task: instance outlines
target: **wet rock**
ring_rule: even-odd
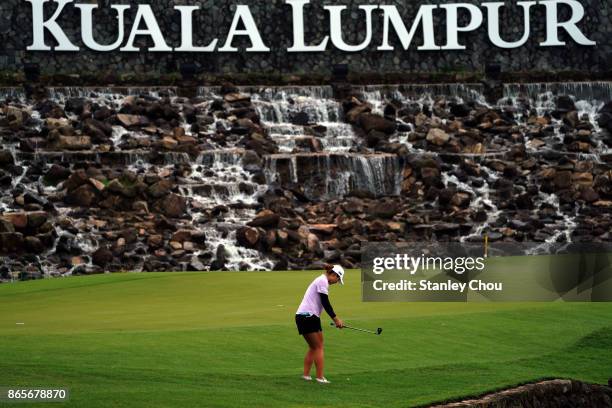
[[[35,204],[41,207],[49,207],[50,205],[49,201],[45,198],[35,193],[28,191],[23,195],[24,199],[24,204],[26,205]]]
[[[15,228],[12,222],[9,220],[4,217],[0,218],[0,233],[11,233],[15,232]]]
[[[186,210],[186,198],[175,194],[169,194],[164,198],[157,203],[156,206],[162,213],[169,217],[174,218],[178,218],[185,214]]]
[[[125,127],[146,126],[149,124],[149,120],[145,116],[126,114],[117,114],[116,116],[119,123]]]
[[[74,189],[67,194],[64,201],[68,204],[73,205],[84,207],[89,207],[97,202],[97,195],[95,190],[90,184],[84,184]]]
[[[39,111],[40,114],[43,119],[49,118],[58,119],[65,118],[65,113],[59,104],[51,100],[45,99],[35,105],[35,110]]]
[[[386,219],[392,218],[399,213],[400,209],[399,204],[394,200],[390,200],[386,201],[376,202],[373,206],[369,207],[368,212],[375,217]]]
[[[309,115],[305,112],[298,112],[292,115],[291,115],[290,119],[292,124],[300,126],[307,126],[310,124],[310,120]]]
[[[149,214],[149,210],[148,203],[145,201],[135,201],[132,205],[132,210],[140,214]]]
[[[176,250],[180,250],[184,248],[183,247],[182,243],[174,241],[170,241],[169,244],[172,249],[176,251]]]
[[[369,113],[364,113],[359,116],[358,125],[367,133],[373,130],[387,134],[392,134],[396,131],[397,127],[395,122],[387,119],[381,116]]]
[[[224,95],[224,100],[229,103],[231,103],[250,102],[251,99],[250,96],[237,92],[234,92]]]
[[[0,233],[0,252],[5,253],[21,253],[24,249],[24,237],[22,233],[17,232],[13,233]]]
[[[328,234],[333,234],[337,227],[337,225],[335,224],[313,224],[309,226],[310,231],[317,233]]]
[[[317,253],[315,254],[321,255],[322,253],[321,247],[319,239],[315,234],[309,233],[307,237],[306,246],[307,250],[312,253]]]
[[[66,180],[71,174],[70,170],[62,166],[55,164],[54,163],[44,176],[44,180],[47,184],[52,185],[56,185],[60,182]]]
[[[563,123],[567,126],[572,129],[575,129],[579,123],[580,120],[578,116],[578,112],[574,110],[572,110],[564,115],[563,118]]]
[[[425,167],[421,169],[421,176],[423,183],[427,186],[438,186],[442,185],[441,176],[440,170],[436,168],[430,167]]]
[[[26,236],[24,239],[24,243],[26,251],[33,254],[39,254],[43,252],[44,252],[45,248],[43,244],[39,238],[32,236]]]
[[[190,230],[179,230],[173,234],[171,238],[172,241],[174,241],[182,243],[186,241],[190,241],[192,238],[192,231]]]
[[[92,255],[92,263],[99,266],[104,267],[112,262],[114,258],[113,254],[111,250],[105,247],[99,247]]]
[[[369,148],[374,148],[380,144],[382,142],[383,142],[388,139],[388,135],[382,132],[374,130],[373,130],[369,132],[368,133],[366,137],[366,143]]]
[[[90,178],[89,181],[92,186],[98,191],[100,192],[104,191],[106,187],[104,183],[96,179],[92,178]]]
[[[163,236],[158,234],[153,234],[155,235],[150,235],[147,240],[147,242],[148,246],[154,249],[159,248],[163,245],[164,239],[163,241]]]
[[[249,248],[255,248],[259,241],[260,235],[257,229],[249,227],[242,227],[237,230],[236,235],[238,244],[244,247]]]
[[[269,228],[273,228],[277,226],[280,220],[280,216],[269,210],[264,210],[258,214],[254,220],[248,223],[249,226],[254,227]]]
[[[28,217],[27,213],[23,212],[18,212],[14,213],[6,213],[1,217],[5,220],[11,223],[15,229],[25,229],[28,225]]]
[[[471,109],[467,105],[462,103],[458,104],[454,103],[450,104],[450,113],[455,116],[458,117],[464,117],[469,115],[471,111]]]
[[[356,199],[352,198],[347,199],[342,205],[342,209],[347,213],[351,214],[355,214],[362,213],[364,210],[363,204],[362,204],[361,200]]]
[[[106,187],[106,190],[112,193],[119,194],[124,196],[128,196],[128,189],[123,185],[119,179],[114,179],[110,181]]]
[[[85,108],[85,105],[88,104],[88,103],[85,98],[71,98],[66,101],[65,106],[65,111],[67,112],[71,112],[77,115],[77,116],[81,116]]]
[[[557,189],[563,189],[571,187],[572,181],[572,172],[570,171],[560,171],[555,174],[554,179],[554,184]]]
[[[64,182],[63,186],[66,190],[71,191],[79,187],[84,184],[88,184],[89,177],[83,169],[79,169],[71,174],[69,178]]]
[[[575,103],[571,97],[566,95],[562,95],[562,96],[557,97],[555,101],[556,105],[556,112],[562,113],[566,113],[571,111],[575,111],[576,109]]]
[[[216,253],[216,257],[214,261],[212,262],[211,266],[211,270],[226,270],[226,264],[228,260],[228,253],[224,245],[219,245],[217,248]]]
[[[169,150],[173,150],[177,148],[178,144],[178,141],[173,138],[169,137],[164,137],[162,140],[162,145],[165,149]]]
[[[112,126],[98,120],[89,119],[84,122],[82,133],[91,137],[92,142],[97,143],[103,143],[107,142],[109,137],[112,136],[113,131]]]
[[[346,118],[349,123],[358,124],[359,119],[362,114],[371,112],[371,107],[365,104],[363,104],[354,107],[347,112],[346,117]]]
[[[454,194],[452,198],[451,199],[451,204],[457,207],[462,207],[464,208],[469,206],[471,199],[471,195],[468,193],[463,192],[459,192],[455,194]]]
[[[599,116],[597,120],[599,125],[600,126],[605,129],[612,134],[612,101],[608,101],[599,111]]]
[[[8,106],[4,109],[4,113],[7,119],[9,128],[16,130],[22,127],[23,123],[27,120],[27,113],[18,108],[14,106]]]
[[[0,150],[0,168],[5,168],[5,169],[13,166],[14,164],[14,158],[11,152],[3,149],[4,150]]]
[[[38,212],[31,212],[27,214],[28,222],[28,228],[33,229],[37,229],[47,222],[48,218],[48,214],[45,212],[40,211]]]
[[[443,146],[448,143],[450,139],[450,134],[449,136],[446,132],[441,129],[435,128],[434,128],[429,131],[427,135],[426,140],[431,143],[438,146]]]
[[[587,187],[587,188],[582,189],[580,197],[583,200],[589,203],[597,202],[600,198],[599,194],[591,187]]]
[[[174,186],[173,182],[169,180],[165,179],[152,185],[147,189],[147,193],[150,197],[155,198],[160,198],[166,195],[171,191]]]

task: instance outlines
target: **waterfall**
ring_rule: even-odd
[[[60,102],[64,102],[71,98],[82,98],[115,100],[122,99],[128,96],[144,96],[158,99],[163,96],[174,97],[178,96],[176,87],[47,87],[50,99]]]
[[[538,100],[543,95],[556,95],[554,96],[567,95],[571,96],[576,100],[583,100],[598,103],[612,100],[612,82],[602,81],[600,82],[567,82],[535,83],[525,84],[513,83],[504,85],[504,98],[511,98],[522,97],[531,100]]]
[[[452,99],[456,101],[475,101],[483,105],[487,105],[484,95],[484,86],[480,84],[402,84],[398,85],[372,85],[356,87],[355,90],[364,100],[372,105],[374,113],[383,114],[383,105],[392,101],[397,101],[405,105],[415,104],[421,107],[426,106],[431,106],[437,99],[442,98]]]
[[[25,100],[26,98],[24,89],[20,87],[0,87],[0,101],[4,101],[8,99],[21,100]]]
[[[341,101],[334,98],[334,89],[329,86],[262,87],[244,86],[236,89],[251,98],[251,108],[259,115],[264,132],[278,146],[279,154],[246,152],[242,133],[233,131],[233,106],[223,112],[213,112],[213,101],[223,99],[220,87],[199,87],[196,99],[177,98],[178,90],[172,87],[57,87],[49,89],[50,98],[62,106],[71,98],[83,98],[119,111],[128,98],[156,101],[169,97],[171,103],[181,106],[171,124],[163,121],[152,130],[136,129],[108,121],[112,128],[111,139],[84,151],[57,151],[45,145],[43,112],[26,100],[22,88],[0,88],[0,100],[20,99],[13,105],[30,113],[26,132],[18,140],[11,131],[0,134],[5,147],[14,155],[15,168],[10,171],[11,182],[0,202],[1,212],[20,211],[25,207],[15,204],[16,198],[25,191],[49,198],[60,217],[68,222],[54,223],[56,238],[53,248],[39,256],[38,261],[44,271],[51,275],[76,273],[82,268],[92,268],[92,254],[98,247],[116,242],[115,230],[90,226],[85,219],[100,217],[104,210],[75,208],[63,202],[61,185],[46,185],[41,176],[58,163],[72,172],[80,168],[121,173],[126,169],[154,180],[156,176],[172,181],[171,193],[181,195],[187,202],[186,214],[172,221],[174,228],[191,230],[206,236],[195,250],[177,251],[158,256],[140,236],[123,257],[129,268],[143,270],[148,261],[160,258],[177,259],[173,265],[184,270],[196,265],[208,270],[220,246],[225,247],[228,269],[273,269],[274,261],[256,250],[243,248],[236,244],[236,231],[249,223],[264,206],[262,197],[273,184],[302,194],[313,201],[343,200],[348,197],[397,197],[405,205],[413,196],[402,197],[405,158],[368,148],[344,117]],[[426,201],[429,185],[418,185],[413,208],[429,225],[442,218],[468,220],[471,213],[480,215],[470,231],[460,238],[464,241],[479,238],[484,232],[499,232],[513,215],[526,222],[540,216],[541,208],[545,209],[537,231],[543,244],[571,240],[585,225],[589,209],[568,201],[567,197],[540,179],[537,169],[571,166],[576,162],[588,161],[599,169],[611,167],[602,156],[611,154],[596,120],[602,104],[612,99],[612,82],[582,83],[508,84],[495,110],[512,129],[499,133],[482,131],[485,148],[479,153],[469,142],[453,150],[425,143],[425,133],[432,123],[417,124],[417,119],[433,120],[435,126],[448,130],[454,115],[448,113],[449,105],[465,103],[471,109],[488,108],[480,84],[414,85],[385,85],[354,87],[354,91],[380,115],[390,103],[404,110],[395,120],[401,130],[388,137],[389,147],[380,150],[430,156],[441,163],[441,182],[447,187],[453,185],[471,195],[470,203],[457,211],[440,210],[438,199]],[[563,120],[551,116],[556,109],[556,97],[568,94],[573,100],[583,127],[592,130],[590,152],[568,151]],[[76,242],[84,264],[76,267],[58,264],[61,253],[55,253],[60,240]],[[171,135],[175,128],[192,137],[174,150],[159,147],[163,135]],[[505,194],[503,181],[513,180],[512,194],[528,194],[533,205],[521,206]],[[196,109],[198,122],[203,118],[199,131],[192,133],[183,108],[188,104]],[[534,115],[547,117],[546,132],[532,132]],[[516,151],[527,160],[536,160],[535,166],[525,167],[511,156]],[[468,161],[483,173],[467,174],[462,166]],[[515,181],[503,172],[509,162],[516,167]],[[139,222],[150,223],[150,214],[139,213]],[[31,146],[24,148],[19,144],[29,138]],[[545,146],[535,145],[536,133]],[[80,120],[69,113],[69,122]],[[75,236],[70,232],[75,228],[81,231]],[[440,190],[439,179],[434,186]],[[453,134],[454,141],[462,136]]]
[[[278,182],[284,185],[291,183],[303,186],[306,195],[313,200],[326,200],[342,198],[353,193],[366,193],[376,197],[400,195],[402,170],[399,158],[393,155],[381,154],[326,153],[314,154],[298,153],[300,154],[280,154],[267,157],[265,164],[268,182]]]
[[[308,145],[309,141],[321,143],[323,150],[334,152],[347,151],[357,144],[356,137],[351,127],[343,122],[343,115],[342,108],[339,102],[333,98],[333,89],[327,85],[317,87],[289,87],[259,88],[245,87],[241,88],[241,92],[250,95],[254,106],[272,139],[277,143],[281,152],[291,152],[303,145]],[[312,128],[316,125],[317,129]]]

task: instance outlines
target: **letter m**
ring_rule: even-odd
[[[54,0],[59,5],[52,17],[45,21],[44,18],[44,4],[50,0],[24,0],[32,4],[32,16],[33,42],[31,46],[27,47],[27,51],[49,51],[52,49],[45,44],[45,29],[47,29],[54,37],[58,44],[54,49],[57,51],[77,51],[80,49],[72,44],[56,21],[67,4],[72,3],[73,0]]]

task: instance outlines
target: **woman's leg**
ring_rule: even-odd
[[[323,332],[317,332],[316,335],[318,339],[319,348],[315,351],[314,362],[315,360],[316,369],[317,373],[316,378],[324,378],[323,372],[324,366],[324,357],[323,336]]]
[[[323,370],[323,353],[322,332],[318,332],[316,333],[309,333],[304,335],[304,337],[309,346],[309,348],[305,356],[304,363],[304,375],[309,376],[314,361],[317,368],[317,378],[321,378]]]

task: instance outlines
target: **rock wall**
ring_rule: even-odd
[[[483,86],[466,84],[442,85],[348,86],[337,99],[331,86],[293,87],[203,87],[191,98],[177,96],[177,88],[53,88],[34,91],[41,98],[28,98],[22,88],[0,90],[0,280],[122,271],[285,270],[321,269],[323,262],[335,262],[351,269],[360,266],[362,242],[481,241],[485,233],[491,242],[537,242],[544,246],[559,242],[611,242],[612,223],[612,82],[512,85],[503,86],[504,97],[494,105],[484,104]]]
[[[597,407],[601,408],[612,407],[612,388],[600,385],[583,383],[579,381],[567,380],[550,380],[533,384],[529,384],[485,396],[477,399],[441,405],[437,405],[431,408],[467,408],[474,407],[485,408],[530,407],[555,408],[560,407]]]
[[[545,48],[538,45],[545,37],[544,6],[534,7],[531,19],[532,33],[527,43],[519,49],[505,50],[493,46],[487,36],[486,19],[477,31],[460,35],[460,42],[467,44],[467,51],[416,51],[416,45],[422,44],[422,31],[418,31],[409,51],[404,51],[395,36],[391,34],[391,42],[397,50],[391,52],[375,51],[381,42],[382,20],[380,14],[373,19],[373,44],[364,51],[356,53],[340,52],[330,45],[325,53],[289,53],[285,50],[292,44],[291,8],[282,0],[251,2],[250,7],[265,43],[271,48],[271,53],[103,53],[84,50],[81,41],[79,10],[68,5],[58,20],[70,40],[83,48],[79,53],[63,52],[29,52],[25,50],[32,42],[32,12],[30,3],[23,0],[4,0],[0,6],[0,72],[15,73],[27,62],[39,63],[44,75],[71,74],[103,76],[127,75],[159,77],[165,74],[178,72],[182,63],[195,63],[202,74],[290,74],[327,75],[334,64],[348,63],[353,73],[481,72],[486,64],[496,62],[507,72],[530,71],[572,71],[597,74],[610,71],[612,60],[612,3],[595,0],[580,0],[586,14],[579,26],[586,36],[599,44],[595,47],[578,45],[561,29],[560,40],[569,42],[566,46]],[[203,10],[194,16],[194,36],[200,46],[218,37],[222,45],[231,26],[236,0],[208,2],[192,0],[188,4],[201,5]],[[169,12],[175,4],[186,3],[168,0],[136,0],[129,4],[151,3],[168,44],[177,47],[180,42],[180,15],[176,12]],[[315,0],[306,9],[306,39],[311,44],[317,44],[329,31],[328,17],[322,8],[323,1]],[[101,44],[113,43],[116,37],[116,12],[109,13],[108,2],[98,2],[102,9],[94,15],[94,38]],[[343,28],[344,41],[355,44],[360,43],[365,31],[363,13],[356,8],[360,4],[367,4],[369,0],[353,0],[345,3],[351,8],[350,19]],[[501,36],[508,41],[519,39],[523,26],[521,10],[513,6],[502,14]],[[422,3],[402,0],[395,2],[408,28]],[[438,43],[444,43],[445,22],[442,13],[436,13],[434,21]],[[126,39],[132,26],[135,10],[134,6],[126,14]],[[560,13],[562,22],[568,17],[568,10],[562,7]],[[48,16],[56,8],[47,3]],[[235,42],[245,48],[244,38]],[[465,24],[465,16],[460,16],[460,24]],[[141,37],[144,45],[149,39]]]

